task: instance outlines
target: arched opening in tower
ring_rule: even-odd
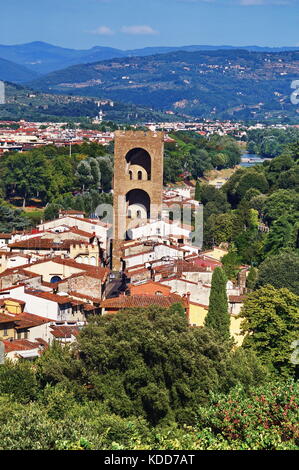
[[[150,208],[151,202],[148,193],[143,190],[139,189],[133,189],[127,193],[126,197],[127,213],[127,217],[135,219],[135,218],[144,219],[150,219]]]
[[[151,180],[151,158],[149,153],[145,150],[141,148],[134,148],[128,152],[126,156],[127,168],[127,172],[131,179],[138,180]]]

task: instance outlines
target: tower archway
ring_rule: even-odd
[[[133,148],[126,154],[127,170],[128,174],[130,175],[130,179],[139,180],[151,180],[151,170],[152,164],[150,155],[145,149],[141,148]]]
[[[151,202],[150,197],[146,191],[139,189],[133,189],[126,194],[127,217],[133,218],[148,219],[150,218],[150,210]]]

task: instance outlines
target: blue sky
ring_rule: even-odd
[[[0,22],[0,44],[17,44],[34,41],[43,41],[65,47],[83,49],[98,45],[127,49],[155,46],[172,46],[198,44],[227,45],[299,46],[299,0],[10,0],[1,5]]]

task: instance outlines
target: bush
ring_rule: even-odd
[[[6,394],[11,396],[16,401],[23,403],[27,403],[36,398],[38,389],[36,377],[31,363],[21,361],[14,363],[8,360],[4,364],[0,366],[0,394]]]

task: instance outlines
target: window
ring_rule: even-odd
[[[3,333],[4,336],[8,336],[8,331],[5,327]]]
[[[141,212],[139,209],[137,212],[137,218],[141,218]]]
[[[138,180],[142,180],[142,171],[138,171]]]
[[[133,174],[131,170],[130,169],[129,174],[130,180],[134,179],[133,178]]]

